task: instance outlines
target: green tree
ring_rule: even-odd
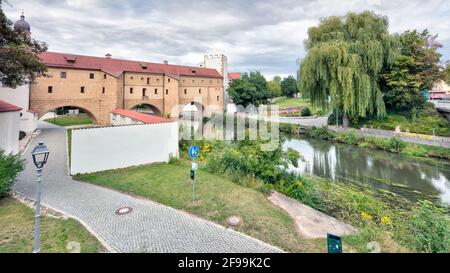
[[[288,77],[283,79],[281,83],[281,92],[283,96],[292,97],[296,94],[298,93],[297,83],[296,79],[292,76],[288,76]]]
[[[47,50],[47,46],[43,43],[36,41],[21,31],[15,31],[12,26],[12,23],[4,14],[2,6],[2,0],[0,0],[0,82],[7,86],[15,87],[28,81],[32,77],[35,72],[42,72],[46,71],[46,66],[41,63],[37,55]]]
[[[267,82],[263,75],[258,71],[254,71],[249,73],[244,73],[240,79],[235,80],[231,82],[229,87],[228,92],[233,101],[238,105],[241,105],[245,107],[249,105],[259,106],[261,104],[265,104],[270,97],[270,95]]]
[[[442,71],[442,67],[440,64],[440,57],[442,56],[437,50],[443,46],[437,41],[438,35],[433,35],[426,29],[421,32],[414,30],[405,32],[400,36],[401,46],[401,54],[413,58],[415,66],[411,67],[411,72],[415,74],[417,78],[421,83],[420,89],[431,89],[435,83],[443,79]]]
[[[444,71],[444,78],[447,84],[450,84],[450,62],[447,62],[446,67]]]
[[[331,104],[343,114],[344,126],[347,126],[349,117],[355,120],[371,115],[382,117],[386,114],[385,106],[379,83],[382,71],[391,66],[398,54],[399,38],[388,33],[388,18],[369,11],[359,13],[350,12],[345,16],[334,16],[322,19],[319,25],[308,29],[308,38],[305,42],[307,53],[300,66],[301,84],[301,90],[307,94],[314,105],[325,108],[327,97],[331,96]]]
[[[396,60],[391,70],[386,74],[384,76],[387,85],[391,89],[385,93],[384,99],[387,107],[392,109],[393,108],[400,110],[409,110],[415,108],[419,108],[425,101],[421,96],[420,89],[421,83],[412,70],[415,66],[414,59],[411,57],[400,55]]]
[[[281,84],[280,86],[281,81],[281,77],[279,76],[274,76],[272,80],[268,82],[268,89],[270,97],[270,98],[274,98],[282,96],[281,95]]]

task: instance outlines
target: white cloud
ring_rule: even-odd
[[[320,18],[332,15],[343,15],[349,11],[373,10],[390,18],[390,31],[399,32],[414,28],[422,29],[427,28],[433,33],[439,33],[439,38],[443,45],[444,60],[450,59],[450,3],[445,0],[433,0],[425,2],[418,0],[407,1],[383,0],[353,0],[339,1],[329,0],[303,1],[293,0],[263,1],[251,0],[245,1],[231,0],[227,1],[199,0],[195,1],[171,0],[160,1],[78,0],[59,1],[55,0],[9,0],[13,7],[4,5],[5,14],[13,21],[18,18],[22,9],[31,25],[34,37],[48,43],[51,51],[67,52],[102,56],[109,52],[115,57],[161,62],[166,59],[171,63],[195,65],[202,61],[203,54],[220,53],[227,54],[231,71],[259,70],[269,77],[278,74],[283,75],[296,74],[296,59],[304,55],[303,41],[307,38],[307,28],[319,23]]]

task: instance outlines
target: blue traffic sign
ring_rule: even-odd
[[[195,146],[191,146],[189,149],[189,156],[194,159],[195,158],[197,158],[199,154],[200,150],[200,148],[199,147],[194,145]]]

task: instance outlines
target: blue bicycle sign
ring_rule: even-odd
[[[200,148],[199,147],[194,145],[195,146],[191,146],[189,149],[189,156],[193,159],[198,157],[200,150]]]

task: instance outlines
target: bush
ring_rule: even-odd
[[[394,137],[389,139],[388,148],[392,151],[398,152],[402,151],[402,149],[406,147],[406,143],[397,137]]]
[[[406,218],[396,226],[396,236],[405,244],[421,252],[431,252],[436,253],[441,252],[446,253],[450,251],[450,218],[447,214],[446,209],[436,207],[431,201],[419,201],[418,204]]]
[[[352,145],[356,145],[360,142],[361,138],[358,136],[354,130],[351,130],[351,131],[343,133],[341,133],[336,136],[336,140],[339,142],[340,142]]]
[[[335,138],[335,134],[331,131],[325,126],[321,127],[313,127],[306,130],[305,134],[310,137],[318,139],[331,140],[332,140]]]
[[[284,194],[299,201],[304,204],[312,207],[319,210],[324,210],[324,202],[319,190],[314,183],[305,178],[299,177],[291,173],[284,173],[282,179],[275,185],[275,189]]]
[[[24,167],[24,161],[20,159],[20,157],[16,155],[7,155],[0,149],[0,197],[4,197],[5,195],[10,189],[18,173],[22,171]]]
[[[313,115],[312,114],[311,110],[307,107],[306,107],[304,108],[303,108],[301,112],[301,116],[305,116],[305,117],[309,116]]]

